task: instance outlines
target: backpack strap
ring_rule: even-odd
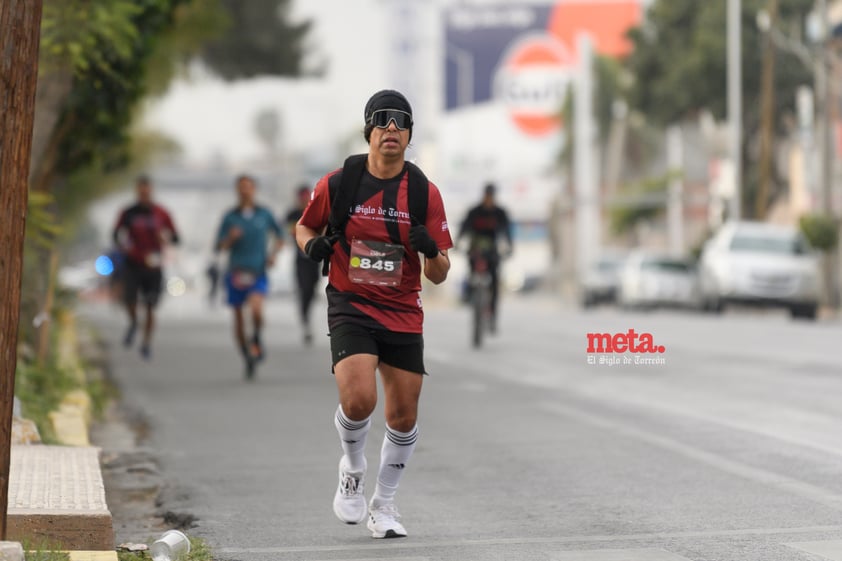
[[[348,156],[344,162],[339,184],[329,182],[329,192],[331,203],[331,208],[326,231],[326,235],[344,243],[344,229],[353,211],[353,207],[358,189],[364,172],[367,158],[366,153]],[[322,275],[327,277],[329,270],[329,258],[325,258],[322,264]]]
[[[429,181],[421,169],[411,162],[407,162],[407,166],[409,175],[408,180],[408,203],[411,221],[413,226],[417,224],[424,225],[426,222],[429,192]]]
[[[328,223],[328,235],[338,234],[344,237],[344,229],[353,211],[352,207],[364,172],[367,158],[366,154],[351,155],[345,160],[340,182],[337,189],[330,189],[331,207]]]

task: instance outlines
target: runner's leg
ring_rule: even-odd
[[[262,343],[263,313],[264,295],[258,292],[251,292],[248,297],[247,303],[251,317],[252,323],[251,355],[258,359],[262,359],[264,354]]]
[[[334,370],[340,402],[335,415],[335,425],[338,432],[343,453],[339,463],[339,482],[333,503],[334,512],[339,519],[350,524],[360,523],[366,518],[368,511],[364,491],[366,466],[365,451],[366,438],[371,425],[370,417],[376,405],[377,396],[376,377],[377,356],[372,354],[352,354],[335,363]],[[340,341],[332,338],[331,343],[335,357],[337,352],[336,345],[343,344],[347,339]],[[349,344],[354,344],[353,338]]]
[[[248,347],[245,332],[243,306],[232,306],[234,322],[234,337],[239,349],[245,354],[248,355]]]
[[[423,375],[380,363],[380,369],[385,401],[384,410],[387,425],[381,452],[381,460],[377,483],[373,500],[374,505],[393,501],[401,475],[414,450],[417,437],[417,423],[418,403],[423,382]]]
[[[156,321],[155,320],[155,309],[160,299],[163,282],[163,275],[161,270],[150,270],[144,272],[140,286],[145,306],[145,319],[143,339],[140,351],[143,358],[147,359],[151,358],[151,343]]]
[[[304,340],[307,345],[312,342],[312,333],[310,325],[310,312],[319,276],[319,271],[318,264],[310,262],[303,262],[297,259],[296,266],[296,272],[298,288],[299,306],[299,311],[301,322],[304,332]]]
[[[129,319],[129,324],[125,333],[123,342],[125,347],[129,347],[133,344],[137,326],[137,301],[139,289],[139,273],[135,267],[129,267],[125,272],[125,283],[123,291],[123,303]]]
[[[151,358],[151,345],[152,337],[155,326],[155,304],[147,302],[145,306],[146,314],[144,328],[143,339],[140,351],[143,358],[147,359]]]
[[[395,504],[394,498],[401,477],[414,451],[418,435],[417,420],[418,402],[424,375],[391,366],[381,362],[380,370],[384,388],[386,425],[375,491],[369,505],[369,518],[367,526],[374,538],[391,538],[404,537],[408,534],[400,521],[401,517]]]

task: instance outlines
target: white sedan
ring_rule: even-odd
[[[673,257],[667,254],[641,251],[636,251],[629,256],[620,273],[619,282],[618,303],[623,307],[670,307],[699,308],[701,301],[695,266],[689,260]]]
[[[726,224],[706,244],[700,257],[700,279],[704,304],[707,309],[718,312],[729,303],[784,307],[788,309],[793,317],[815,319],[821,292],[821,277],[818,257],[797,229],[765,223],[744,221]]]

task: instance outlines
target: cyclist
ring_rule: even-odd
[[[264,298],[268,291],[267,268],[272,266],[283,244],[282,232],[271,211],[256,203],[256,182],[251,176],[241,175],[235,180],[239,204],[225,214],[220,225],[215,245],[216,251],[228,250],[228,267],[225,277],[228,304],[232,307],[234,315],[234,330],[235,340],[245,360],[245,377],[250,380],[254,377],[256,364],[265,357],[261,334],[264,323],[263,314]],[[246,335],[244,305],[249,309],[252,330],[250,339]],[[269,235],[274,236],[273,248],[269,249]]]
[[[510,256],[513,250],[513,241],[512,226],[507,213],[495,200],[496,190],[495,184],[490,182],[485,185],[481,202],[469,210],[461,224],[456,242],[457,246],[464,237],[469,236],[469,254],[470,266],[472,273],[479,258],[484,258],[491,277],[491,317],[490,328],[492,332],[496,332],[497,326],[497,316],[499,293],[499,267],[502,256]],[[504,251],[500,251],[500,238],[504,239],[506,244]]]
[[[122,252],[124,259],[121,269],[121,278],[123,285],[123,301],[130,320],[122,342],[128,349],[134,342],[138,321],[137,306],[139,295],[144,302],[146,314],[140,353],[145,360],[151,359],[151,344],[155,323],[155,309],[159,303],[163,285],[162,258],[166,244],[179,244],[179,237],[169,212],[153,201],[153,186],[149,177],[143,175],[137,178],[135,187],[137,198],[135,203],[121,211],[112,235],[113,241]]]
[[[445,281],[450,265],[447,251],[452,245],[440,192],[417,167],[405,161],[405,152],[412,135],[412,109],[406,98],[395,90],[382,90],[371,96],[364,109],[364,137],[369,146],[368,154],[347,159],[345,166],[320,179],[315,188],[314,194],[296,228],[298,246],[314,261],[329,259],[330,266],[327,289],[329,331],[333,368],[340,400],[334,419],[343,453],[339,463],[339,484],[334,496],[333,511],[344,523],[357,524],[368,518],[367,526],[375,539],[407,536],[394,502],[399,480],[413,453],[418,436],[417,413],[424,372],[423,312],[420,294],[422,273],[435,284]],[[376,373],[379,369],[382,382],[386,423],[375,490],[367,507],[364,489],[366,469],[365,446],[378,393]],[[413,201],[426,201],[426,215],[413,215]],[[336,213],[346,219],[342,232],[334,231]],[[348,206],[333,203],[334,192],[340,201],[353,193]]]
[[[295,270],[299,310],[299,316],[304,335],[304,342],[307,346],[312,343],[312,332],[310,324],[310,313],[311,305],[315,295],[315,291],[320,275],[319,264],[308,257],[301,249],[296,251]],[[312,190],[307,186],[300,186],[296,194],[296,206],[286,214],[286,224],[291,237],[295,240],[295,229],[297,223],[310,200]]]

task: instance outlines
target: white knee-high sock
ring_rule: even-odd
[[[376,505],[392,502],[399,484],[400,478],[414,450],[418,435],[418,428],[416,424],[409,432],[397,431],[387,426],[381,451],[381,459],[375,491],[372,502]]]
[[[339,405],[335,415],[335,425],[339,434],[342,448],[347,460],[347,466],[350,471],[355,472],[363,472],[366,468],[366,462],[364,453],[367,434],[371,425],[370,417],[362,421],[354,421],[349,419],[343,412],[341,405]]]

